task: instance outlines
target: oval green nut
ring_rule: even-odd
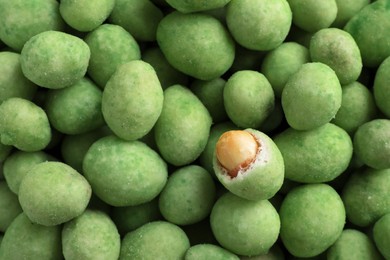
[[[95,194],[102,200],[108,204],[114,206],[135,206],[149,201],[155,198],[162,190],[167,180],[167,165],[157,153],[145,144],[139,141],[126,141],[112,135],[100,139],[91,146],[85,156],[83,164],[84,175],[90,183]]]
[[[66,33],[55,31],[46,31],[35,36],[28,40],[23,47],[21,54],[21,66],[23,73],[29,80],[42,87],[53,89],[58,89],[73,85],[82,78],[86,73],[91,53],[89,47],[84,41],[77,37]]]
[[[336,0],[337,8],[337,14],[336,18],[331,27],[343,28],[348,21],[364,7],[369,4],[370,4],[371,0]]]
[[[171,223],[164,221],[155,221],[144,225],[134,231],[130,232],[123,238],[121,246],[121,251],[119,260],[146,259],[183,259],[186,252],[190,246],[188,238],[184,231],[179,227]]]
[[[328,66],[322,63],[315,62],[302,65],[298,71],[289,78],[283,90],[281,98],[282,105],[285,116],[288,123],[292,128],[299,130],[308,130],[316,128],[330,122],[337,112],[341,105],[342,99],[342,88],[335,72]]]
[[[388,246],[388,241],[390,241],[390,213],[388,213],[380,218],[374,225],[373,230],[373,235],[376,247],[378,248],[381,253],[386,259],[390,259],[390,250]]]
[[[1,243],[0,248],[0,259],[40,260],[45,259],[60,260],[62,259],[61,240],[61,226],[59,225],[49,227],[40,225],[33,222],[27,217],[25,213],[22,213],[16,217],[7,230]]]
[[[238,126],[244,128],[258,128],[270,114],[274,108],[275,99],[273,89],[265,76],[257,71],[245,70],[243,71],[239,71],[233,74],[226,82],[223,92],[223,99],[226,112],[231,121]]]
[[[85,178],[71,167],[61,162],[44,162],[38,164],[31,169],[21,182],[19,190],[19,201],[23,210],[32,222],[46,226],[54,226],[68,221],[82,214],[87,206],[91,196],[91,187]]]
[[[176,11],[165,16],[158,25],[157,32],[157,42],[161,50],[170,64],[181,72],[201,80],[210,80],[219,77],[229,69],[233,62],[235,54],[235,47],[234,42],[230,35],[222,23],[212,16],[200,13],[190,14],[183,14]]]
[[[390,84],[387,83],[390,81],[390,57],[386,59],[380,64],[380,65],[375,75],[373,90],[375,101],[376,104],[380,111],[385,114],[389,119],[390,117]]]
[[[329,123],[325,125],[308,131],[300,131],[290,128],[287,129],[275,137],[274,141],[283,156],[285,167],[285,177],[290,180],[305,183],[318,183],[330,181],[334,179],[346,170],[352,157],[353,147],[351,138],[343,129],[333,124]]]
[[[0,105],[0,132],[1,142],[6,145],[12,145],[20,150],[29,152],[42,150],[48,145],[51,139],[51,128],[45,111],[30,101],[20,98],[13,97],[15,98],[9,98]]]
[[[192,0],[188,1],[176,0],[167,0],[166,2],[171,6],[182,13],[189,13],[194,12],[205,11],[219,8],[223,8],[224,6],[230,2],[230,0],[212,0],[204,1]]]
[[[179,166],[191,163],[198,158],[206,146],[212,121],[209,113],[206,108],[196,96],[186,87],[179,85],[174,85],[164,90],[164,100],[162,112],[155,126],[154,131],[157,146],[163,158],[168,162],[174,165]]]
[[[152,129],[160,115],[162,110],[164,97],[162,88],[158,78],[152,66],[143,61],[130,61],[130,62],[120,65],[107,83],[103,92],[102,103],[102,112],[105,120],[110,129],[119,137],[125,140],[135,140],[144,136]]]
[[[283,243],[286,248],[293,256],[300,257],[312,257],[324,252],[338,239],[342,232],[345,223],[346,215],[343,202],[337,192],[330,186],[326,184],[306,184],[295,188],[288,193],[283,201],[279,212],[281,224],[280,236]]]
[[[292,20],[292,12],[286,0],[231,0],[227,6],[226,21],[229,31],[238,43],[248,49],[265,51],[273,49],[280,45],[286,38],[291,26]]]
[[[280,228],[280,222],[278,213],[268,200],[250,201],[239,197],[229,192],[221,196],[214,205],[210,218],[210,224],[214,235],[220,245],[233,253],[245,256],[249,256],[268,253],[268,251],[276,241],[278,237]]]
[[[18,201],[18,199],[17,195],[12,192],[5,181],[0,181],[0,230],[1,232],[5,232],[12,222],[22,211],[22,209]]]
[[[361,73],[362,67],[362,61],[360,51],[354,39],[349,33],[337,28],[328,28],[320,30],[314,34],[310,42],[310,54],[312,62],[320,62],[325,64],[335,71],[341,85],[347,85],[357,80]]]
[[[188,249],[185,255],[184,260],[194,260],[203,259],[224,260],[239,260],[240,258],[236,255],[221,247],[216,245],[210,244],[198,244],[193,246]]]
[[[87,209],[83,214],[64,224],[62,231],[62,246],[63,254],[66,259],[86,259],[117,260],[120,252],[120,236],[115,225],[109,216],[105,213],[95,210],[91,210]]]

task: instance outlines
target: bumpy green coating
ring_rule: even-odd
[[[44,149],[50,141],[51,137],[51,131],[48,118],[44,110],[28,100],[14,97],[15,98],[9,98],[0,105],[0,128],[1,142],[6,145],[12,145],[23,151],[38,151]]]
[[[37,86],[27,79],[23,74],[21,69],[20,60],[20,55],[16,53],[4,51],[5,52],[0,52],[0,72],[1,70],[0,79],[0,103],[7,99],[11,97],[18,97],[30,100],[32,99],[37,89]]]
[[[338,260],[361,259],[367,259],[378,260],[382,259],[379,253],[374,244],[368,236],[360,231],[353,229],[345,229],[337,240],[327,251],[326,255],[328,260]]]
[[[10,190],[6,182],[4,181],[0,181],[0,230],[1,232],[5,232],[14,219],[22,212],[22,209],[18,201],[18,197]]]
[[[285,165],[285,178],[295,181],[306,183],[315,183],[326,182],[334,179],[346,170],[352,157],[353,148],[350,136],[341,128],[333,124],[329,123],[313,130],[305,131],[300,131],[289,128],[275,137],[274,141],[278,147],[283,156]]]
[[[106,213],[94,210],[86,210],[83,214],[65,224],[62,230],[62,248],[65,259],[90,259],[113,260],[118,259],[120,251],[120,236],[114,223]]]
[[[337,28],[327,28],[320,30],[314,34],[310,42],[310,54],[312,62],[320,62],[325,64],[335,71],[341,85],[349,84],[357,80],[362,70],[362,61],[360,51],[355,41],[349,33]]]
[[[226,22],[230,32],[236,41],[241,45],[252,50],[260,50],[264,51],[273,49],[281,44],[287,36],[292,22],[292,13],[287,1],[283,0],[266,1],[258,0],[231,0],[227,6]]]
[[[390,241],[390,213],[381,217],[375,224],[373,228],[373,235],[375,243],[375,244],[381,253],[386,259],[390,259],[390,249],[388,245],[388,241]]]
[[[184,256],[190,245],[188,238],[181,228],[171,223],[163,221],[155,221],[144,225],[134,231],[127,234],[122,241],[120,257],[119,260],[144,259],[183,259]]]
[[[390,29],[390,21],[388,18],[390,14],[390,0],[378,0],[366,6],[350,19],[344,28],[344,30],[351,34],[355,40],[360,50],[364,66],[371,67],[376,67],[380,65],[380,63],[390,55],[390,36],[388,32]]]
[[[375,75],[373,90],[375,101],[377,106],[381,111],[383,113],[389,118],[390,118],[390,84],[387,83],[390,81],[390,57],[389,57],[382,62],[377,71]]]
[[[180,85],[174,85],[164,90],[164,102],[162,111],[154,129],[155,137],[157,146],[163,158],[168,162],[174,165],[179,166],[191,163],[199,156],[206,146],[212,121],[208,111],[198,98],[188,89]]]
[[[272,139],[263,133],[253,129],[246,129],[246,131],[254,136],[259,144],[260,150],[256,156],[255,161],[250,164],[249,168],[240,170],[236,177],[232,178],[218,161],[216,154],[214,154],[213,163],[214,171],[218,179],[223,185],[227,189],[234,194],[242,198],[250,200],[261,200],[268,199],[274,196],[281,187],[283,183],[285,169],[282,155]]]
[[[90,31],[96,28],[104,22],[108,17],[113,9],[115,4],[115,0],[102,0],[98,1],[82,0],[75,1],[71,0],[61,0],[59,8],[62,17],[66,22],[70,26],[79,31]]]
[[[35,36],[28,40],[24,46],[21,53],[21,66],[23,74],[30,80],[36,84],[43,87],[53,89],[58,89],[73,85],[83,77],[87,71],[90,55],[90,50],[87,44],[79,38],[66,33],[55,31],[46,31]]]
[[[295,188],[287,194],[282,204],[279,212],[281,223],[280,235],[283,243],[287,250],[293,255],[297,257],[313,257],[323,252],[333,244],[339,237],[344,227],[346,215],[343,202],[337,192],[330,186],[326,184],[307,184]]]
[[[62,31],[64,28],[64,23],[59,12],[59,3],[54,0],[30,0],[32,1],[16,0],[11,1],[5,0],[0,0],[0,39],[10,47],[18,51],[22,49],[24,44],[33,36],[39,33],[50,30]]]
[[[127,233],[136,229],[147,223],[161,219],[161,214],[159,210],[158,203],[158,197],[148,202],[138,205],[134,206],[122,207],[113,207],[111,212],[111,216],[117,227],[120,233],[123,235],[127,234]]]
[[[322,63],[314,62],[302,65],[300,69],[289,78],[283,90],[281,98],[283,108],[287,122],[293,128],[299,130],[308,130],[316,128],[329,122],[336,114],[341,105],[342,97],[342,88],[335,72],[328,66]]]
[[[4,161],[3,168],[3,173],[9,187],[11,191],[18,195],[20,184],[25,176],[26,176],[31,168],[38,164],[42,162],[54,160],[54,158],[48,154],[42,151],[30,152],[17,151],[12,154]]]
[[[104,121],[101,109],[102,103],[102,91],[91,81],[87,78],[83,78],[73,85],[62,89],[49,90],[46,96],[45,110],[52,126],[62,133],[69,134],[79,134],[88,132],[104,125]]]
[[[377,114],[377,110],[373,95],[371,91],[366,87],[362,84],[356,81],[342,87],[342,103],[340,108],[337,112],[334,119],[333,118],[331,122],[337,125],[347,131],[348,133],[353,134],[359,126],[373,119]]]
[[[336,18],[331,27],[335,27],[340,28],[344,27],[347,22],[364,7],[369,4],[370,4],[371,0],[336,0],[337,8],[337,14]]]
[[[128,31],[136,40],[143,41],[156,41],[156,33],[157,27],[159,23],[163,17],[162,11],[149,0],[134,0],[130,1],[126,0],[115,0],[115,5],[110,15],[109,20],[111,23],[116,24],[122,27]]]
[[[236,255],[221,247],[216,245],[210,244],[199,244],[189,248],[186,253],[184,259],[187,260],[210,259],[219,260],[239,260],[240,258]]]
[[[162,190],[167,180],[167,168],[166,164],[156,152],[143,143],[138,141],[126,141],[114,136],[108,136],[100,139],[92,145],[86,154],[83,163],[84,175],[90,183],[95,194],[106,203],[113,206],[132,206],[141,204],[149,201],[156,197]]]
[[[217,123],[222,122],[228,120],[228,118],[224,106],[223,93],[226,81],[221,78],[215,78],[215,79],[208,81],[197,80],[193,81],[190,88],[195,95],[199,98],[208,110],[212,118],[213,123]]]
[[[315,32],[319,30],[324,28],[328,28],[335,20],[337,15],[337,7],[336,0],[287,0],[289,4],[293,14],[292,20],[295,25],[304,30],[308,32]]]
[[[390,169],[378,170],[368,168],[363,171],[359,171],[353,172],[342,190],[342,197],[346,211],[348,220],[355,225],[362,227],[366,227],[376,222],[382,216],[390,212],[390,203],[389,199],[390,194],[390,190],[388,189],[390,181]]]
[[[159,24],[157,30],[157,41],[161,50],[170,64],[177,69],[182,72],[198,79],[205,80],[210,80],[219,77],[229,69],[233,62],[235,54],[235,47],[234,42],[230,35],[222,23],[215,18],[209,15],[199,13],[193,14],[184,14],[177,12],[173,12],[164,17]]]
[[[223,92],[223,98],[226,112],[231,121],[238,126],[244,128],[258,128],[270,114],[274,107],[275,99],[273,89],[265,76],[257,71],[243,70],[235,73],[229,78],[225,85]]]
[[[62,259],[61,240],[61,226],[52,226],[48,227],[33,223],[26,215],[25,213],[20,213],[15,219],[7,230],[0,246],[0,259],[36,260],[48,259],[57,260]]]
[[[196,165],[191,165],[180,168],[171,174],[166,185],[159,196],[159,208],[163,217],[170,222],[179,225],[187,225],[196,223],[206,218],[210,213],[216,198],[216,190],[215,185],[211,176],[204,168]]]
[[[302,65],[310,61],[309,50],[304,46],[294,42],[285,42],[273,50],[267,53],[267,54],[264,58],[261,68],[261,71],[270,83],[274,91],[276,97],[280,97],[283,89],[286,83],[290,76],[297,72]]]
[[[102,88],[104,88],[107,82],[118,66],[118,65],[126,63],[133,60],[138,60],[141,56],[140,49],[137,42],[135,41],[134,37],[121,27],[117,25],[107,24],[103,24],[90,33],[85,37],[85,41],[88,45],[91,52],[91,56],[88,68],[88,74],[94,82]]]
[[[276,241],[278,237],[280,228],[280,222],[278,213],[268,200],[251,201],[238,197],[229,192],[221,196],[214,205],[211,213],[210,220],[212,230],[215,237],[222,246],[235,254],[247,256],[262,254],[267,253],[268,251]]]
[[[353,139],[354,151],[359,158],[367,165],[373,168],[378,169],[383,169],[390,168],[390,142],[389,144],[390,136],[390,119],[375,119],[364,124],[359,127],[356,132]]]
[[[42,225],[49,226],[57,225],[68,221],[82,214],[87,206],[91,196],[91,187],[85,178],[71,167],[61,162],[42,162],[33,167],[23,179],[19,188],[19,201],[23,210],[32,222]]]
[[[187,13],[203,11],[215,9],[224,7],[224,6],[230,2],[230,0],[204,0],[200,1],[196,0],[185,1],[179,0],[167,0],[166,2],[171,6],[177,10],[183,13]]]
[[[155,70],[160,82],[163,90],[172,85],[177,84],[187,85],[188,81],[188,76],[179,71],[172,67],[166,59],[164,55],[158,47],[148,48],[142,52],[142,60],[150,64]]]
[[[107,124],[114,133],[121,138],[127,140],[135,140],[140,138],[147,134],[153,127],[161,113],[163,105],[163,101],[164,97],[162,88],[158,78],[152,66],[143,61],[130,61],[130,62],[120,65],[107,83],[103,92],[102,103],[102,110],[104,118]]]

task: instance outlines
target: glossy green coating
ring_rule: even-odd
[[[1,232],[5,232],[14,219],[22,212],[22,209],[18,201],[18,199],[17,195],[12,192],[5,181],[0,181],[0,230]]]
[[[343,202],[337,192],[330,186],[326,184],[306,184],[295,188],[288,193],[282,203],[279,213],[280,214],[281,226],[280,236],[285,247],[291,254],[297,257],[311,257],[316,256],[325,251],[338,239],[344,227],[346,215]]]
[[[91,187],[85,178],[71,167],[61,162],[42,162],[33,167],[23,179],[19,188],[19,201],[24,212],[32,222],[46,226],[54,226],[68,221],[82,214],[87,206],[91,196]]]
[[[210,244],[199,244],[193,246],[188,249],[185,255],[184,260],[193,260],[204,259],[225,260],[239,260],[240,258],[236,255],[221,247],[216,245]]]
[[[380,65],[375,75],[375,78],[373,87],[373,91],[376,105],[382,113],[384,113],[389,119],[390,117],[390,84],[387,83],[390,81],[390,57],[384,60]]]
[[[189,13],[194,12],[205,11],[219,8],[223,8],[224,6],[230,2],[230,0],[201,0],[203,1],[195,0],[184,1],[180,0],[167,0],[166,2],[171,6],[177,10],[183,13]]]
[[[374,224],[373,231],[373,236],[375,243],[376,246],[384,257],[389,260],[390,256],[390,250],[388,246],[388,241],[390,241],[390,213],[383,216]]]
[[[156,152],[140,141],[126,141],[112,135],[100,139],[92,145],[86,154],[83,163],[84,175],[90,183],[95,194],[106,203],[113,206],[135,206],[149,201],[156,197],[162,190],[167,180],[167,168],[166,164]]]

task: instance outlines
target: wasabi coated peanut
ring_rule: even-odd
[[[337,260],[360,259],[367,259],[378,260],[382,259],[382,258],[375,246],[373,242],[367,235],[357,230],[353,229],[345,229],[335,243],[328,249],[326,254],[328,260]]]
[[[38,151],[44,149],[50,141],[51,137],[51,131],[48,119],[46,113],[39,107],[30,101],[20,98],[9,98],[0,105],[0,130],[1,142],[6,145],[12,145],[20,150],[29,152],[32,151]]]
[[[73,85],[85,75],[90,57],[90,50],[87,44],[81,39],[66,33],[55,31],[46,31],[35,36],[28,40],[24,46],[21,53],[21,66],[23,73],[29,80],[42,87],[53,89],[58,89]]]
[[[173,12],[164,17],[159,24],[157,30],[157,42],[161,50],[170,64],[181,72],[201,80],[210,80],[219,77],[229,69],[233,62],[235,54],[235,47],[234,42],[230,35],[222,23],[215,18],[209,15],[199,13],[191,14],[184,14],[177,12]]]
[[[283,110],[287,121],[290,126],[297,130],[308,130],[316,128],[329,122],[336,114],[341,105],[342,97],[342,89],[339,81],[334,71],[328,66],[322,63],[315,62],[302,65],[298,71],[289,78],[283,90],[281,98]]]
[[[73,85],[62,89],[49,90],[45,99],[45,110],[52,126],[62,133],[69,134],[79,134],[88,132],[104,125],[104,121],[101,109],[102,103],[102,91],[91,81],[87,78],[83,78]]]
[[[337,8],[337,14],[336,18],[331,27],[335,27],[340,28],[344,27],[347,22],[364,7],[369,4],[370,4],[371,0],[336,0]]]
[[[378,0],[366,6],[350,19],[344,28],[346,32],[350,33],[355,40],[360,50],[364,66],[371,67],[376,67],[380,65],[380,63],[390,55],[390,34],[387,33],[390,29],[390,22],[388,18],[390,14],[389,0]]]
[[[102,112],[105,120],[110,129],[119,137],[126,140],[136,140],[146,135],[153,127],[161,113],[163,105],[163,101],[164,97],[162,88],[157,76],[152,66],[143,61],[131,61],[119,66],[107,83],[103,92],[102,103]]]
[[[157,27],[159,23],[163,17],[163,12],[150,1],[146,0],[134,0],[130,1],[126,0],[116,0],[114,8],[110,15],[109,19],[110,23],[116,24],[122,27],[130,33],[136,40],[141,41],[156,41],[156,33]]]
[[[375,119],[364,124],[359,127],[356,132],[353,139],[354,151],[360,160],[361,160],[367,165],[375,169],[383,169],[390,168],[390,147],[389,143],[390,137],[390,119]]]
[[[374,119],[377,114],[377,110],[373,95],[371,91],[366,87],[357,81],[350,84],[346,85],[342,87],[342,103],[340,108],[337,112],[334,119],[333,118],[331,122],[337,125],[342,128],[350,134],[352,134],[356,131],[359,126],[369,121]]]
[[[362,227],[366,227],[376,222],[382,216],[390,212],[390,199],[389,201],[390,192],[388,188],[390,181],[390,169],[378,170],[368,168],[364,170],[353,172],[343,188],[342,193],[342,197],[346,211],[348,220],[355,225]]]
[[[26,215],[25,213],[20,213],[15,219],[9,227],[6,232],[0,246],[0,259],[36,260],[49,259],[58,260],[62,259],[61,242],[61,226],[57,225],[48,227],[33,223]]]
[[[20,59],[20,55],[16,53],[10,52],[4,51],[6,52],[0,52],[0,71],[3,71],[0,75],[0,103],[11,97],[18,97],[30,100],[33,98],[37,89],[37,86],[27,79],[23,74],[21,70]]]
[[[54,0],[32,0],[32,1],[16,0],[12,1],[2,0],[0,2],[0,39],[10,47],[15,50],[20,51],[23,47],[23,46],[30,38],[39,33],[50,30],[60,31],[64,29],[65,25],[59,13],[59,3]]]
[[[384,60],[379,67],[375,75],[373,90],[376,105],[380,110],[383,113],[389,118],[390,118],[390,84],[388,84],[388,83],[390,79],[390,57]]]
[[[174,165],[179,166],[191,163],[199,156],[206,146],[211,125],[211,118],[208,111],[198,98],[188,89],[180,85],[175,85],[168,88],[164,91],[164,100],[163,109],[159,118],[154,128],[154,132],[157,146],[163,158],[168,162]]]
[[[3,170],[4,176],[11,191],[18,195],[20,184],[25,176],[26,176],[31,168],[37,164],[44,162],[49,161],[55,160],[55,158],[48,154],[42,151],[30,152],[17,151],[7,157],[3,165]]]
[[[290,28],[292,20],[292,13],[287,1],[283,0],[264,1],[260,0],[231,0],[227,6],[226,21],[229,31],[237,42],[244,47],[253,50],[260,50],[264,51],[273,49],[281,44],[286,38]]]
[[[62,0],[60,3],[59,10],[63,19],[65,20],[68,25],[79,31],[90,31],[94,29],[103,23],[107,18],[110,14],[113,9],[115,4],[115,0],[102,0],[96,1],[84,0],[78,1],[66,0]]]
[[[85,37],[85,41],[88,45],[91,52],[91,56],[88,68],[88,74],[94,82],[100,86],[103,89],[111,76],[115,71],[118,65],[126,63],[130,61],[140,59],[141,55],[139,47],[133,36],[129,34],[126,30],[119,26],[110,24],[103,24],[91,32]]]
[[[293,14],[292,22],[297,26],[302,29],[308,32],[315,32],[319,30],[324,28],[328,28],[335,20],[337,15],[337,7],[336,0],[287,0],[289,4]]]
[[[240,258],[236,255],[221,247],[216,245],[210,244],[199,244],[189,248],[186,253],[184,259],[187,260],[210,259],[219,260],[239,260]]]
[[[1,232],[5,232],[14,219],[22,212],[22,210],[18,201],[18,197],[10,190],[6,182],[4,181],[0,181],[0,230]]]
[[[62,231],[62,248],[65,259],[91,259],[114,260],[118,259],[120,251],[120,237],[115,225],[108,215],[99,211],[87,209],[83,214],[72,220],[64,224]]]
[[[90,183],[95,194],[102,200],[108,204],[114,206],[132,206],[141,204],[149,201],[156,197],[162,190],[167,180],[167,168],[166,164],[156,152],[140,141],[126,141],[114,136],[108,136],[100,139],[92,145],[86,154],[83,163],[84,175]]]
[[[215,237],[222,246],[233,253],[245,256],[249,256],[268,253],[268,251],[276,241],[278,237],[280,228],[280,222],[278,214],[270,202],[266,200],[252,201],[240,198],[229,192],[218,199],[212,210],[210,218],[210,222],[213,233]]]
[[[293,74],[298,71],[301,66],[302,65],[310,61],[309,50],[304,46],[294,42],[285,42],[273,50],[267,53],[264,59],[261,67],[261,71],[270,83],[274,91],[276,97],[280,97],[283,89],[289,77]]]
[[[210,10],[224,7],[226,4],[230,2],[230,0],[214,0],[202,1],[192,0],[188,1],[174,0],[167,0],[166,2],[171,6],[177,10],[183,13],[197,12],[202,11]]]
[[[180,168],[171,174],[166,185],[159,196],[159,208],[163,217],[170,222],[179,225],[187,225],[196,223],[206,218],[210,213],[216,198],[216,189],[212,178],[208,172],[202,167],[195,165],[191,165]]]
[[[130,232],[123,238],[121,246],[120,260],[143,259],[183,259],[184,256],[190,245],[188,238],[183,230],[179,227],[171,223],[164,221],[155,221],[144,225],[134,231]]]
[[[346,170],[352,157],[352,141],[349,135],[341,128],[333,124],[329,123],[325,125],[308,131],[300,131],[290,128],[287,129],[275,137],[274,141],[282,154],[285,165],[285,174],[286,178],[294,181],[306,183],[317,183],[331,181]]]
[[[349,84],[357,80],[362,71],[362,61],[359,49],[355,41],[350,34],[340,29],[334,28],[327,28],[320,30],[314,34],[310,42],[310,54],[312,62],[321,62],[327,65],[334,70],[339,80],[341,85]]]
[[[258,128],[270,114],[274,107],[275,97],[272,88],[270,84],[264,75],[256,71],[244,70],[246,71],[238,71],[231,76],[226,83],[223,92],[223,100],[227,114],[231,121],[238,126],[244,128]]]
[[[386,259],[390,259],[390,250],[388,246],[388,241],[390,241],[390,213],[383,216],[374,224],[373,231],[373,235],[376,247],[378,248],[381,253]]]
[[[245,130],[229,131],[222,134],[217,143],[213,160],[213,165],[216,176],[223,186],[236,195],[242,198],[250,200],[261,200],[268,199],[274,196],[281,187],[284,179],[284,164],[282,155],[272,139],[263,133],[253,129],[247,129]]]
[[[19,192],[19,201],[24,212],[32,222],[46,226],[54,226],[68,221],[82,214],[87,206],[91,196],[91,187],[85,178],[71,167],[61,162],[42,162],[33,167],[23,179],[20,185]]]
[[[313,257],[327,250],[339,237],[344,227],[346,217],[343,202],[338,194],[333,188],[326,184],[307,184],[295,188],[288,193],[283,201],[279,212],[281,224],[280,236],[283,243],[287,250],[293,255],[297,257]]]

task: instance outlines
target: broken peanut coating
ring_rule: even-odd
[[[282,156],[279,150],[272,140],[266,135],[259,131],[251,129],[236,131],[230,131],[226,132],[221,136],[216,145],[216,151],[214,157],[213,165],[215,173],[220,182],[231,192],[239,197],[251,200],[259,200],[271,198],[280,188],[283,182],[284,176],[284,164]]]

